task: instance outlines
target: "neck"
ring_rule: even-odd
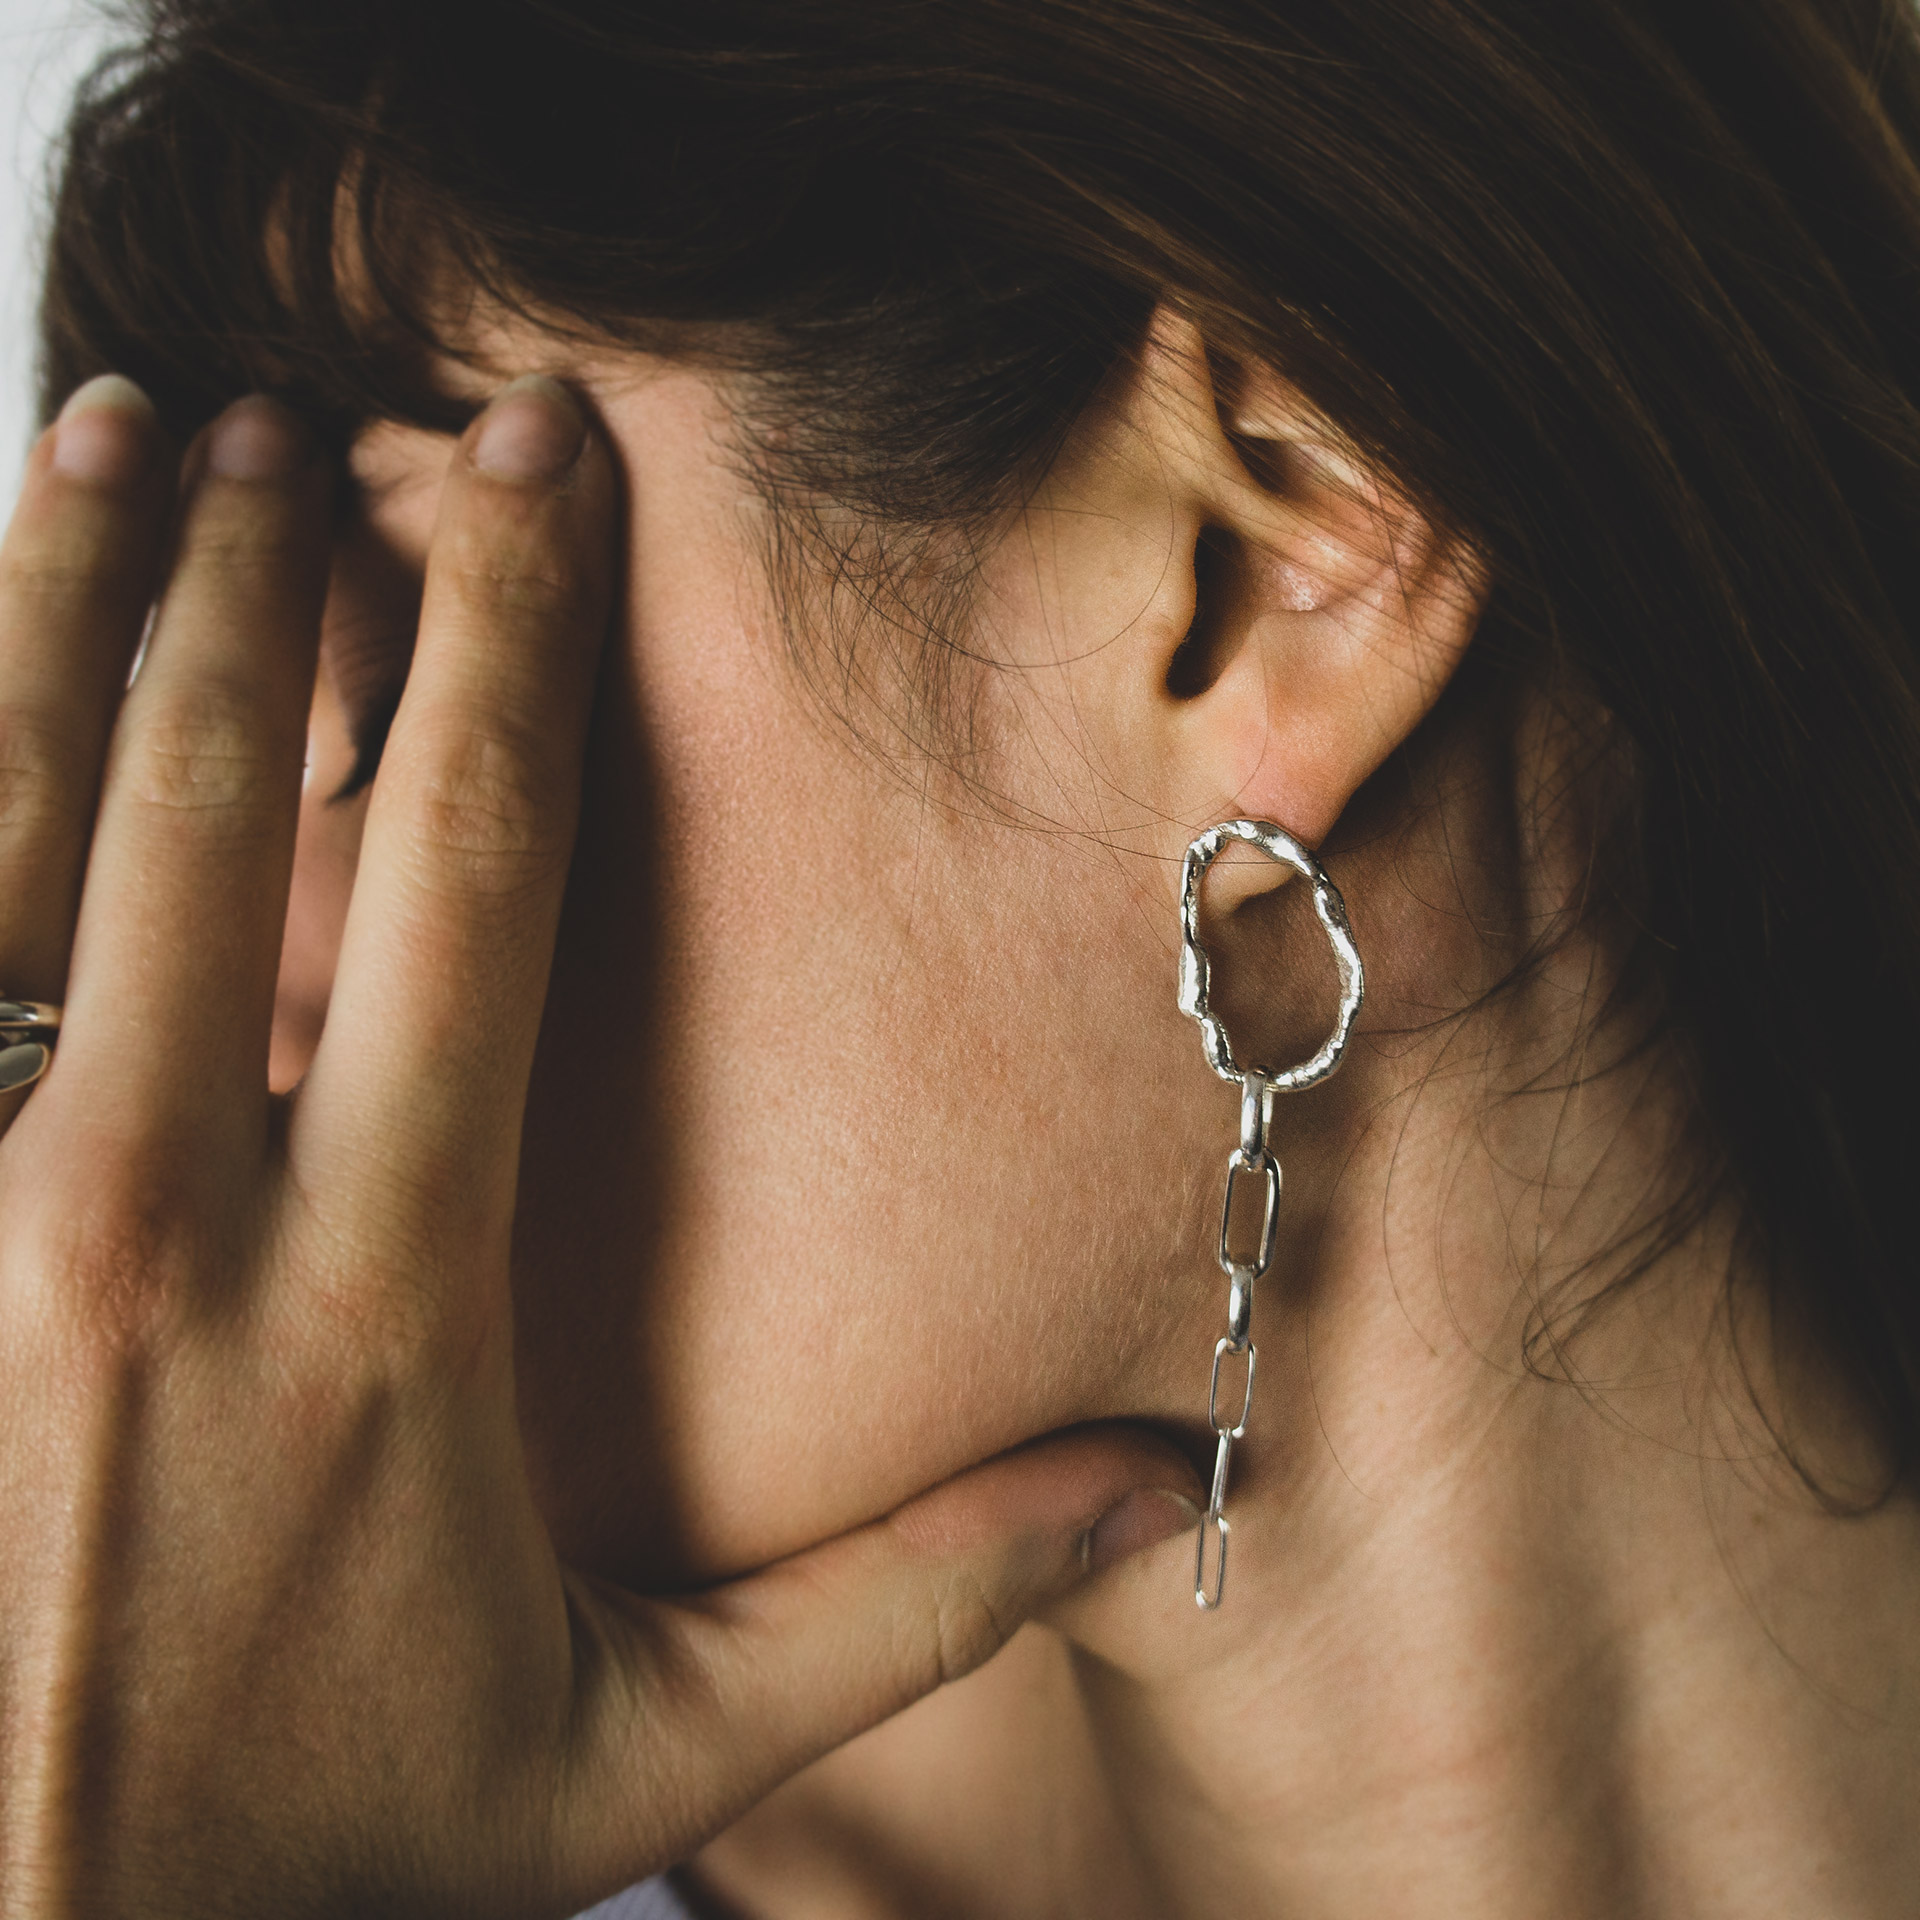
[[[1839,1515],[1785,1464],[1778,1431],[1839,1491],[1871,1478],[1828,1394],[1780,1365],[1730,1269],[1731,1223],[1710,1209],[1646,1271],[1587,1315],[1570,1312],[1630,1256],[1585,1225],[1632,1217],[1635,1197],[1667,1192],[1675,1138],[1657,1052],[1488,1111],[1489,1073],[1403,1055],[1389,1084],[1356,1089],[1376,1117],[1330,1175],[1288,1173],[1299,1229],[1287,1282],[1261,1300],[1259,1388],[1249,1438],[1235,1454],[1232,1566],[1224,1610],[1200,1617],[1188,1593],[1190,1540],[1122,1567],[983,1672],[814,1770],[708,1856],[712,1877],[748,1914],[794,1920],[819,1912],[1137,1915],[1425,1913],[1742,1916],[1907,1913],[1920,1870],[1910,1799],[1920,1764],[1920,1526],[1904,1497]],[[1502,1046],[1503,1084],[1527,1084],[1539,1065]]]
[[[1321,1201],[1307,1283],[1265,1307],[1262,1426],[1241,1480],[1229,1614],[1181,1622],[1176,1598],[1129,1649],[1087,1666],[1084,1692],[1163,1913],[1249,1911],[1328,1916],[1407,1912],[1740,1915],[1907,1912],[1920,1870],[1910,1811],[1920,1755],[1920,1529],[1904,1498],[1847,1517],[1812,1492],[1782,1455],[1782,1434],[1831,1493],[1873,1484],[1845,1404],[1773,1331],[1739,1272],[1731,1206],[1680,1209],[1684,1105],[1664,1049],[1603,1028],[1569,1064],[1550,1009],[1604,970],[1573,945],[1550,968],[1484,1012],[1474,1070],[1447,1069],[1458,1039],[1439,1034],[1356,1095],[1374,1107]],[[1078,1634],[1099,1647],[1101,1597],[1090,1597]]]
[[[1920,1872],[1911,1823],[1912,1784],[1920,1767],[1920,1538],[1905,1502],[1850,1519],[1823,1510],[1714,1395],[1715,1361],[1653,1302],[1596,1355],[1584,1390],[1500,1365],[1457,1328],[1399,1311],[1384,1287],[1368,1364],[1343,1371],[1330,1327],[1287,1459],[1271,1448],[1244,1485],[1229,1617],[1186,1623],[1172,1605],[1132,1652],[1083,1663],[1083,1698],[1161,1913],[1268,1912],[1327,1917],[1416,1911],[1527,1915],[1907,1913]],[[1135,1574],[1171,1586],[1171,1567]],[[1078,1637],[1100,1644],[1091,1616]]]

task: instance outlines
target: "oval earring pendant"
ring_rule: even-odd
[[[1276,1092],[1302,1091],[1330,1077],[1341,1063],[1364,997],[1364,971],[1341,895],[1312,854],[1284,829],[1270,822],[1239,819],[1217,824],[1191,842],[1184,860],[1181,903],[1182,942],[1179,966],[1178,1005],[1200,1025],[1206,1060],[1220,1078],[1239,1083],[1248,1071],[1257,1072]],[[1198,934],[1200,895],[1206,873],[1220,853],[1232,842],[1247,844],[1311,883],[1316,914],[1331,943],[1340,984],[1340,1005],[1333,1030],[1313,1057],[1285,1071],[1243,1067],[1236,1059],[1224,1026],[1210,1008],[1211,962]]]

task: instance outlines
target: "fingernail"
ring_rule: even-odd
[[[152,448],[152,433],[157,417],[151,401],[135,383],[118,374],[105,374],[88,381],[69,398],[57,422],[52,460],[53,469],[65,477],[94,484],[120,485],[134,478],[145,465]]]
[[[312,449],[311,437],[302,422],[287,408],[264,396],[254,395],[232,404],[211,428],[207,451],[209,472],[222,478],[245,482],[262,482],[289,478],[306,464]]]
[[[586,424],[578,405],[564,387],[542,375],[524,376],[501,391],[487,411],[471,452],[474,467],[496,478],[521,483],[555,480],[574,466],[585,446]]]
[[[1175,1535],[1198,1526],[1201,1511],[1193,1501],[1168,1489],[1141,1489],[1128,1494],[1097,1520],[1084,1539],[1083,1561],[1088,1573],[1098,1573]]]

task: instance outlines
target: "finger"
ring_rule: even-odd
[[[294,1156],[320,1173],[307,1187],[377,1196],[395,1243],[439,1247],[448,1274],[466,1271],[468,1248],[505,1249],[527,1082],[574,835],[588,710],[611,599],[614,485],[610,461],[575,402],[555,383],[537,378],[510,386],[471,430],[452,461],[429,563],[416,653],[372,795],[328,1021],[295,1115]]]
[[[183,513],[176,565],[156,616],[147,655],[114,730],[76,940],[66,1025],[48,1093],[64,1086],[120,1137],[172,1141],[192,1159],[217,1137],[262,1136],[271,1010],[298,809],[306,720],[330,545],[330,474],[306,428],[279,404],[259,397],[236,403],[209,431]]]
[[[682,1857],[804,1765],[988,1659],[1035,1610],[1111,1564],[1198,1525],[1200,1484],[1190,1463],[1165,1443],[1138,1429],[1103,1427],[1039,1442],[962,1475],[879,1522],[680,1606],[582,1587],[575,1600],[582,1649],[575,1665],[591,1688],[579,1711],[582,1746],[562,1809],[561,1857],[580,1865],[584,1885],[612,1884]],[[670,1810],[678,1829],[641,1833],[641,1809]]]
[[[0,552],[0,984],[12,996],[62,997],[109,733],[154,594],[173,497],[171,466],[153,406],[132,382],[106,375],[79,390],[30,455],[17,508]]]

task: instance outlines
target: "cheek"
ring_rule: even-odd
[[[630,628],[606,702],[583,844],[531,1120],[520,1252],[526,1409],[544,1494],[567,1546],[611,1572],[668,1577],[754,1564],[867,1518],[976,1459],[1075,1420],[1158,1410],[1165,1322],[1201,1296],[1192,1257],[1212,1195],[1218,1114],[1189,1032],[1172,1011],[1172,902],[1162,874],[1072,835],[1006,827],[962,791],[935,794],[933,773],[855,748],[799,683],[769,611],[739,504],[685,487],[637,540]]]

